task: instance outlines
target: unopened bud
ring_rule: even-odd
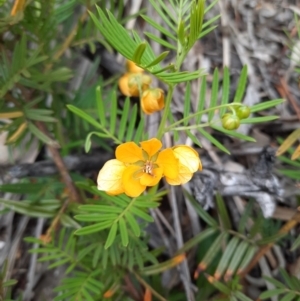
[[[238,116],[237,115],[229,114],[231,113],[226,113],[222,118],[222,124],[223,128],[229,130],[233,130],[237,129],[240,125],[240,120]]]
[[[245,119],[249,117],[251,112],[250,108],[247,106],[243,106],[245,105],[241,106],[236,109],[236,113],[239,118],[239,119],[243,120],[241,119]]]
[[[142,91],[143,91],[149,88],[149,86],[151,82],[152,81],[150,76],[140,73],[125,73],[119,80],[119,87],[122,93],[127,96],[139,96],[140,92],[140,87]]]
[[[156,88],[154,89],[149,89],[144,91],[142,95],[141,102],[141,106],[143,111],[147,114],[151,114],[164,108],[164,92],[162,89]]]

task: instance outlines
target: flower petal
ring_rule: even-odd
[[[153,173],[153,175],[148,174],[144,173],[143,174],[140,180],[140,182],[142,185],[149,186],[153,186],[157,184],[160,180],[162,177],[163,173],[163,169],[159,167],[158,168],[154,168]]]
[[[179,173],[177,177],[173,179],[166,177],[166,181],[171,185],[178,185],[187,183],[192,177],[193,173],[189,170],[189,168],[184,165],[180,164],[179,165]]]
[[[142,185],[140,182],[140,174],[141,167],[132,165],[127,167],[126,167],[123,173],[122,177],[122,181],[124,189],[125,194],[131,197],[136,197],[140,195],[146,188],[146,185]]]
[[[179,162],[189,168],[192,173],[196,172],[198,170],[202,170],[202,165],[200,160],[199,155],[194,149],[188,146],[184,145],[178,145],[180,146],[175,146],[173,149],[175,157],[179,159]]]
[[[144,160],[142,153],[142,149],[133,142],[128,142],[123,144],[122,144],[117,147],[115,153],[117,159],[124,163],[132,163],[136,162],[140,160]]]
[[[130,74],[126,73],[121,77],[120,78],[118,82],[119,87],[123,95],[124,94],[126,96],[131,96],[129,89],[128,83],[129,79],[129,75]]]
[[[176,158],[172,149],[165,149],[159,153],[156,163],[161,167],[163,168],[163,175],[171,179],[175,179],[178,175],[179,171],[179,162],[177,158]]]
[[[105,191],[109,194],[110,194],[114,195],[123,193],[124,191],[122,183],[122,175],[126,167],[123,163],[118,160],[114,159],[107,161],[99,172],[97,180],[97,185],[98,183],[97,189]]]
[[[152,138],[152,139],[146,141],[140,142],[140,144],[143,150],[146,151],[149,156],[150,157],[151,157],[157,153],[162,147],[162,145],[161,141],[156,138]]]

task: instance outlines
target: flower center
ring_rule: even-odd
[[[153,167],[153,162],[152,162],[148,160],[145,163],[143,168],[143,172],[152,176],[154,176],[153,171],[154,165]]]

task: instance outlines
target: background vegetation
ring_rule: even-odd
[[[107,1],[53,0],[49,1],[1,0],[0,5],[0,132],[1,193],[0,300],[239,300],[300,300],[299,259],[299,165],[299,141],[298,37],[298,4],[288,0],[285,4],[262,1],[260,5],[231,1],[178,1]],[[152,137],[162,139],[167,147],[183,143],[197,149],[203,164],[203,171],[195,174],[192,181],[182,186],[168,186],[164,181],[135,199],[124,195],[110,196],[96,188],[97,173],[105,162],[114,157],[115,146],[132,140],[137,143]],[[124,56],[141,67],[153,78],[153,85],[166,91],[165,110],[146,117],[141,109],[138,97],[124,97],[118,89],[118,80],[126,71]],[[225,114],[234,115],[244,103],[252,115],[238,119],[238,126],[229,129],[222,121]]]

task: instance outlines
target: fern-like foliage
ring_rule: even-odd
[[[130,101],[127,97],[125,101],[124,106],[122,111],[118,109],[116,91],[114,90],[111,95],[110,102],[111,107],[109,111],[109,115],[105,112],[108,112],[106,105],[110,105],[108,103],[104,103],[100,89],[100,87],[96,88],[97,112],[97,117],[99,121],[97,121],[91,116],[82,110],[72,105],[67,105],[68,109],[96,128],[99,131],[93,131],[86,137],[85,150],[89,151],[91,144],[91,137],[94,135],[104,139],[111,139],[115,144],[119,144],[125,141],[133,141],[138,142],[146,138],[145,134],[143,133],[144,125],[144,119],[141,118],[138,123],[138,109],[136,104],[130,108]],[[138,125],[136,130],[136,124]]]
[[[282,235],[276,234],[270,236],[264,237],[261,229],[265,219],[260,215],[255,224],[248,229],[247,222],[250,216],[253,204],[251,201],[244,212],[236,231],[232,224],[223,199],[217,195],[216,200],[216,205],[220,224],[212,217],[187,193],[186,194],[191,203],[202,220],[206,223],[208,227],[185,244],[185,246],[177,252],[185,252],[192,247],[199,244],[203,246],[207,242],[207,247],[201,256],[201,260],[195,272],[194,276],[202,281],[205,279],[216,289],[227,296],[231,300],[251,300],[241,292],[242,287],[239,283],[239,275],[247,266],[260,246],[282,239]],[[208,298],[207,292],[203,292],[202,298]]]
[[[97,7],[100,20],[92,13],[90,14],[100,32],[113,47],[126,58],[135,62],[141,67],[154,75],[160,80],[169,84],[174,84],[191,80],[199,77],[205,73],[201,70],[193,72],[173,72],[169,73],[164,71],[160,65],[160,63],[165,57],[167,53],[163,53],[155,57],[152,49],[147,42],[142,42],[141,38],[134,31],[132,38],[121,24],[117,22],[116,18],[108,11],[106,16],[103,10]],[[171,65],[167,69],[173,68]]]
[[[176,141],[176,131],[184,131],[192,140],[195,144],[201,146],[201,144],[197,136],[203,136],[222,151],[229,153],[229,150],[224,146],[211,134],[204,127],[210,128],[229,136],[248,141],[256,142],[253,138],[242,134],[237,131],[229,130],[224,129],[221,124],[221,119],[230,107],[234,107],[236,108],[241,105],[247,82],[247,68],[245,65],[241,72],[238,87],[231,103],[229,99],[230,75],[227,67],[224,68],[224,73],[222,87],[222,98],[219,100],[219,83],[220,81],[218,69],[215,69],[213,76],[211,97],[208,106],[206,106],[206,94],[207,84],[205,75],[202,79],[202,83],[200,86],[199,97],[196,112],[192,112],[191,101],[191,93],[190,84],[188,83],[185,92],[183,118],[179,120],[175,121],[173,116],[169,114],[170,125],[165,128],[165,132],[172,131]],[[284,101],[281,99],[267,101],[250,107],[251,113],[256,113],[277,105]],[[241,120],[241,124],[251,123],[252,124],[274,120],[278,118],[277,116],[266,116],[264,117],[253,117]],[[207,122],[202,123],[202,116],[207,113],[208,117]]]
[[[82,228],[74,232],[78,235],[85,235],[109,229],[109,232],[106,240],[105,247],[107,249],[112,245],[118,233],[120,234],[122,245],[126,247],[129,243],[131,236],[139,237],[141,234],[141,225],[136,220],[141,219],[146,222],[152,222],[153,220],[151,216],[147,213],[147,208],[154,208],[158,206],[158,202],[163,194],[156,193],[152,195],[142,196],[134,198],[130,198],[125,195],[115,196],[109,196],[104,192],[100,191],[94,186],[90,186],[84,183],[78,183],[79,187],[93,193],[101,198],[101,204],[96,204],[93,200],[93,204],[83,205],[78,208],[83,212],[75,216],[75,219],[82,222],[92,222],[93,224]]]
[[[103,234],[90,236],[91,235],[79,236],[73,235],[70,231],[65,228],[61,230],[57,239],[53,238],[50,243],[45,244],[40,240],[35,238],[29,237],[25,239],[28,243],[37,243],[41,246],[35,249],[31,249],[30,253],[42,254],[37,261],[42,262],[49,262],[48,268],[50,269],[62,266],[67,266],[65,273],[67,277],[63,279],[61,284],[53,290],[58,293],[54,300],[97,300],[101,298],[107,290],[115,284],[122,282],[124,276],[127,272],[135,267],[142,269],[146,263],[158,264],[155,256],[149,251],[146,243],[135,237],[131,238],[127,247],[120,246],[118,242],[113,242],[108,250],[104,245],[105,239]]]
[[[265,276],[264,277],[269,283],[273,284],[275,288],[264,292],[260,295],[260,300],[264,300],[268,299],[272,297],[278,297],[278,300],[285,301],[296,301],[300,300],[300,281],[297,277],[288,275],[287,271],[280,269],[280,273],[284,281],[279,281],[274,278]]]
[[[21,77],[30,77],[30,72],[27,70],[31,67],[45,60],[47,57],[43,55],[40,55],[40,49],[35,50],[28,53],[27,48],[25,35],[24,34],[20,42],[16,44],[14,51],[11,58],[8,58],[7,54],[4,51],[0,54],[2,55],[0,63],[0,99],[5,95],[7,91],[11,89],[15,83],[19,81]]]

